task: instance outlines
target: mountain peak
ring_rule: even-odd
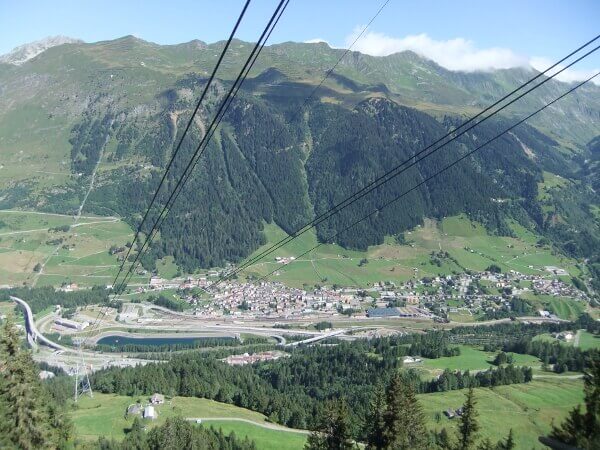
[[[50,48],[64,44],[81,43],[84,41],[77,39],[59,35],[57,36],[47,37],[43,39],[25,44],[17,47],[8,53],[0,56],[0,62],[16,65],[20,65],[24,63]]]

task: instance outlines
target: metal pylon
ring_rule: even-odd
[[[85,362],[82,350],[81,349],[81,344],[79,344],[79,349],[75,377],[75,391],[74,398],[75,402],[83,395],[87,394],[93,399],[93,393],[90,381],[89,379],[88,368]]]

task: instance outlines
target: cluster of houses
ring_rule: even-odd
[[[403,283],[383,282],[376,283],[364,290],[360,289],[323,286],[310,290],[288,287],[281,283],[268,281],[256,283],[231,280],[218,284],[212,291],[209,300],[200,297],[194,288],[204,289],[212,285],[211,280],[218,276],[218,272],[182,279],[165,280],[155,276],[151,278],[149,288],[153,290],[172,288],[178,289],[182,299],[194,307],[196,316],[211,319],[230,317],[241,319],[290,319],[307,317],[325,317],[347,312],[357,316],[378,318],[383,317],[424,318],[437,319],[464,310],[470,314],[486,311],[511,308],[511,298],[515,296],[540,294],[565,297],[585,301],[589,300],[586,294],[558,277],[559,268],[553,268],[554,272],[545,271],[535,275],[526,275],[514,270],[503,273],[492,272],[468,273],[432,277],[412,278]],[[449,300],[458,300],[462,306],[449,306]],[[279,258],[276,262],[283,263],[289,262]]]
[[[140,416],[145,419],[153,420],[157,418],[158,414],[156,406],[164,404],[165,400],[164,396],[158,393],[154,393],[150,398],[148,404],[144,405],[140,403],[136,403],[128,407],[126,413],[126,417],[135,416]]]
[[[349,309],[361,309],[364,299],[358,296],[356,289],[334,289],[325,287],[309,291],[290,287],[277,282],[245,283],[231,281],[219,285],[218,291],[213,294],[212,300],[197,307],[196,315],[208,318],[218,318],[226,315],[236,317],[250,319],[256,318],[277,319],[290,319],[308,316],[328,316]]]
[[[237,366],[251,364],[264,361],[276,360],[282,357],[288,357],[289,354],[279,351],[269,351],[265,352],[257,353],[253,354],[245,353],[241,355],[231,355],[221,360],[232,366]]]

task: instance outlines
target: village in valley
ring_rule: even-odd
[[[447,321],[459,314],[482,318],[499,319],[520,316],[536,316],[559,320],[558,315],[546,301],[540,301],[537,309],[530,306],[531,301],[536,299],[567,298],[582,305],[583,310],[590,300],[587,294],[565,279],[567,273],[557,267],[547,267],[545,273],[538,275],[526,275],[513,270],[502,274],[497,267],[491,266],[489,270],[479,273],[466,273],[418,279],[413,278],[403,283],[382,281],[364,289],[351,287],[321,285],[307,286],[302,289],[289,287],[279,282],[265,281],[257,283],[250,281],[229,280],[219,283],[214,283],[217,274],[168,280],[153,276],[148,287],[138,287],[137,293],[154,292],[158,294],[163,291],[186,304],[186,310],[201,318],[218,319],[229,317],[240,320],[269,319],[291,320],[296,318],[338,316],[377,318],[415,318]]]

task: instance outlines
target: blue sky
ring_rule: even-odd
[[[474,70],[491,66],[509,66],[533,60],[539,65],[557,59],[600,32],[600,0],[554,1],[529,0],[477,1],[390,0],[381,15],[373,23],[364,39],[358,42],[356,49],[370,54],[385,54],[407,48],[418,51],[451,69]],[[129,34],[161,44],[172,44],[198,39],[212,43],[227,36],[242,6],[242,0],[200,0],[130,0],[28,1],[0,0],[0,55],[18,45],[52,35],[64,35],[83,39],[87,42],[117,38]],[[377,0],[292,0],[270,42],[305,41],[319,38],[339,47],[347,45],[356,31],[367,23],[383,2]],[[255,40],[275,5],[276,0],[253,0],[239,34],[240,39]],[[600,56],[594,55],[577,67],[584,72],[600,67]]]

